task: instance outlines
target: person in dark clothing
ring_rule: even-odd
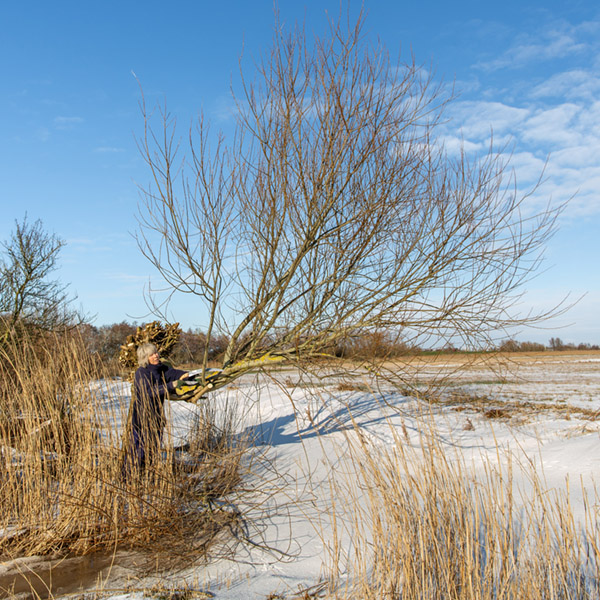
[[[153,461],[160,451],[163,430],[165,423],[163,408],[164,402],[170,392],[174,391],[178,380],[187,378],[188,372],[170,367],[161,362],[156,346],[150,343],[139,345],[137,352],[139,368],[135,371],[130,420],[130,452],[132,461],[140,471],[149,463]]]

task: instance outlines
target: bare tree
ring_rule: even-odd
[[[551,350],[558,351],[565,349],[565,345],[561,338],[556,337],[552,337],[549,341],[549,346]]]
[[[48,331],[58,331],[75,325],[83,321],[83,317],[69,307],[70,300],[66,290],[68,286],[48,277],[57,267],[57,259],[64,242],[59,238],[44,231],[42,223],[39,219],[31,225],[25,216],[22,222],[15,221],[15,228],[10,239],[1,244],[3,251],[0,257],[0,321],[3,326],[0,332],[0,341],[5,340],[17,327],[22,326],[32,329]]]
[[[209,128],[201,116],[185,143],[177,138],[175,120],[163,107],[153,116],[142,102],[145,129],[138,146],[152,173],[152,184],[143,191],[138,244],[174,293],[184,292],[197,296],[199,314],[207,314],[208,337],[225,330],[230,337],[217,387],[253,368],[270,363],[334,355],[336,344],[367,332],[389,330],[408,340],[457,340],[472,347],[488,343],[494,333],[511,326],[534,322],[546,315],[519,315],[514,308],[519,291],[540,265],[544,243],[553,230],[558,207],[530,216],[526,196],[519,195],[507,164],[493,148],[477,160],[447,154],[438,135],[448,97],[421,66],[391,61],[383,47],[367,45],[362,36],[362,16],[354,27],[332,22],[329,35],[310,43],[301,29],[288,34],[278,27],[270,53],[257,67],[255,82],[244,81],[237,103],[235,139],[228,145],[222,136],[212,145]]]

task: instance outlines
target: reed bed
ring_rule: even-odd
[[[336,540],[328,540],[331,550],[333,590],[331,596],[339,599],[390,600],[436,599],[475,600],[530,600],[587,599],[600,597],[599,529],[595,511],[590,507],[598,502],[589,502],[584,523],[577,522],[571,509],[567,492],[548,491],[535,471],[519,467],[519,482],[526,476],[527,484],[517,491],[515,467],[509,459],[474,471],[457,455],[450,456],[438,442],[434,430],[426,428],[417,449],[408,446],[398,435],[392,448],[383,449],[372,445],[361,435],[349,437],[348,457],[358,476],[351,481],[335,482],[332,493],[350,507],[351,552],[341,553],[342,521],[335,523]]]
[[[54,553],[81,554],[122,547],[168,552],[171,557],[180,553],[203,555],[224,529],[234,527],[239,515],[213,505],[212,500],[233,490],[239,481],[239,469],[244,451],[242,444],[232,442],[231,421],[217,425],[209,409],[200,413],[190,438],[194,456],[183,466],[167,432],[161,457],[139,473],[125,468],[121,423],[126,423],[128,407],[110,393],[111,386],[91,385],[106,378],[101,364],[86,352],[77,336],[39,340],[24,338],[14,339],[0,351],[0,537],[0,555],[6,557]]]

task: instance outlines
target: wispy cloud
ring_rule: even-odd
[[[230,96],[219,95],[216,100],[215,105],[212,110],[211,113],[216,122],[221,123],[230,122],[234,120],[239,111],[238,107]]]
[[[105,234],[98,237],[68,237],[66,240],[66,252],[70,252],[79,257],[83,255],[92,254],[97,255],[108,252],[114,252],[115,248],[126,249],[129,251],[136,246],[130,235],[123,234]]]
[[[452,135],[442,136],[441,142],[443,142],[444,148],[450,155],[457,155],[463,151],[467,153],[476,153],[484,150],[482,143],[475,143],[464,139],[464,138]]]
[[[596,37],[600,28],[600,23],[592,21],[577,25],[573,25],[562,21],[543,25],[537,32],[517,35],[514,41],[503,54],[492,60],[476,63],[475,68],[488,72],[506,68],[519,68],[524,66],[555,59],[563,59],[570,56],[583,55],[591,51],[597,44]]]
[[[581,99],[588,100],[592,100],[596,98],[600,95],[600,77],[596,76],[588,70],[580,69],[575,69],[553,75],[548,79],[534,87],[530,94],[531,98],[538,99],[563,98],[576,100]]]
[[[140,283],[148,283],[150,276],[149,274],[143,275],[126,273],[122,272],[116,272],[112,273],[108,273],[107,278],[112,280],[121,282]]]
[[[40,141],[45,142],[50,138],[50,132],[47,127],[42,127],[37,130],[37,136]]]
[[[120,153],[125,152],[125,149],[117,147],[112,147],[102,146],[94,149],[95,152],[102,153]]]
[[[531,113],[529,108],[512,106],[498,101],[459,101],[450,109],[451,127],[459,126],[463,136],[474,143],[489,139],[491,132],[496,139],[507,133],[512,133],[525,122]]]
[[[58,129],[71,129],[76,126],[84,122],[84,120],[82,117],[74,116],[69,117],[65,116],[58,116],[53,119],[54,126]]]
[[[520,188],[534,185],[543,171],[545,181],[530,201],[540,206],[550,198],[558,202],[572,198],[564,215],[567,219],[600,217],[600,64],[600,21],[588,21],[580,24],[556,23],[540,23],[539,30],[515,37],[512,45],[497,59],[486,63],[479,63],[481,88],[467,100],[458,100],[450,109],[451,120],[443,133],[450,151],[464,139],[464,151],[476,153],[488,148],[492,137],[498,149],[504,144]],[[535,85],[531,86],[531,70],[521,76],[514,70],[499,73],[500,68],[539,65],[543,61],[549,61],[535,72]],[[495,70],[493,78],[485,75]]]
[[[521,188],[534,185],[544,171],[544,183],[533,202],[543,203],[550,197],[557,201],[564,201],[572,197],[567,215],[573,217],[600,215],[600,102],[588,103],[565,102],[549,107],[530,104],[524,109],[503,104],[483,102],[467,102],[464,106],[456,105],[453,124],[459,128],[464,140],[464,151],[476,153],[487,149],[491,141],[490,131],[494,131],[494,143],[498,148],[507,143],[507,158]],[[446,146],[450,151],[458,142],[458,136],[448,132],[445,137],[451,142]]]
[[[522,125],[520,139],[536,144],[556,148],[563,148],[577,145],[580,141],[582,133],[579,123],[578,117],[585,108],[571,103],[564,103],[554,107],[537,109]]]

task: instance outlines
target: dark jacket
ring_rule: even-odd
[[[163,404],[169,393],[174,390],[175,382],[186,372],[168,366],[162,363],[156,365],[148,364],[147,366],[138,368],[134,377],[134,392],[135,396],[133,404],[132,424],[134,431],[142,432],[146,427],[153,431],[156,426],[160,432],[163,426]]]

